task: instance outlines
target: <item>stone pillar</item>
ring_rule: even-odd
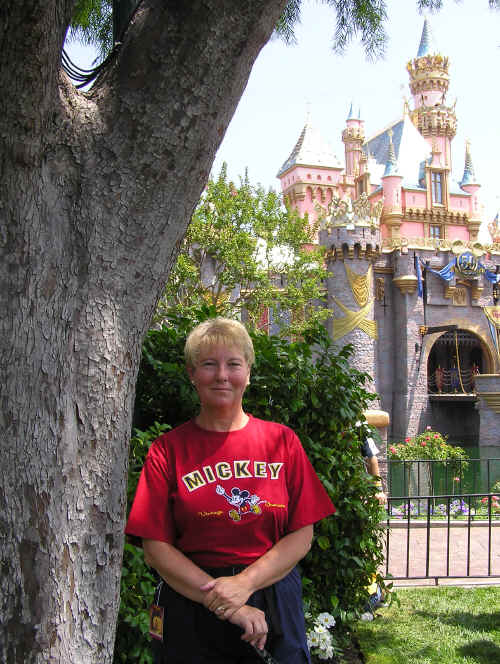
[[[500,456],[500,374],[481,374],[475,377],[476,390],[478,398],[477,408],[480,416],[480,425],[479,442],[480,448],[485,447],[498,447],[498,456]]]
[[[394,375],[393,388],[394,392],[392,416],[392,439],[401,440],[408,436],[414,436],[422,429],[428,407],[426,368],[426,357],[422,346],[423,340],[418,330],[424,319],[423,312],[423,300],[417,294],[417,278],[414,273],[413,254],[402,253],[393,255],[394,275],[393,281],[394,317]]]

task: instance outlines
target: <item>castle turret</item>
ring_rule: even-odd
[[[352,102],[346,122],[346,127],[342,133],[342,140],[345,146],[345,171],[346,177],[345,179],[347,184],[353,184],[356,178],[361,174],[360,165],[363,155],[363,151],[362,147],[365,140],[364,129],[364,122],[361,118],[359,112],[356,118],[353,111],[353,105]]]
[[[389,142],[387,159],[384,173],[381,179],[383,192],[384,204],[384,220],[387,227],[391,229],[391,237],[396,238],[400,237],[400,228],[403,220],[402,203],[402,189],[403,177],[399,172],[393,141],[393,130],[388,130]]]
[[[414,109],[411,113],[411,119],[419,131],[428,141],[430,146],[436,142],[444,160],[444,166],[451,168],[451,154],[450,143],[456,133],[456,121],[455,108],[444,104],[449,85],[449,59],[440,54],[432,39],[429,22],[425,19],[417,57],[407,64]]]
[[[469,225],[470,239],[473,241],[477,239],[481,223],[481,209],[479,198],[479,190],[481,186],[477,181],[472,161],[470,147],[470,141],[466,141],[466,145],[464,171],[460,185],[461,189],[471,195],[470,210],[470,218]]]

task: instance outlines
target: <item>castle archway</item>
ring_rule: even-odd
[[[436,339],[428,355],[427,370],[428,393],[473,393],[475,389],[475,376],[479,373],[488,373],[490,369],[490,354],[483,341],[479,336],[470,331],[463,329],[444,333]]]

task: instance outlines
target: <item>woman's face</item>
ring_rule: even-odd
[[[210,408],[221,408],[236,407],[241,406],[243,394],[249,382],[250,370],[242,352],[234,346],[227,346],[220,344],[202,347],[195,367],[188,368],[189,375],[197,390],[202,406]]]

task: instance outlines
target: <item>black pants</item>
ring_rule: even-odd
[[[242,631],[240,627],[228,622],[220,620],[203,606],[186,598],[170,588],[164,582],[159,602],[165,609],[164,626],[164,642],[153,641],[154,664],[262,664],[262,660],[248,643],[241,640]],[[270,616],[269,601],[262,590],[256,592],[249,599],[248,603],[264,611],[270,631],[265,646],[280,664],[308,664],[310,660],[306,642],[302,604],[300,575],[294,570],[274,586],[278,616],[278,626],[275,616]]]

